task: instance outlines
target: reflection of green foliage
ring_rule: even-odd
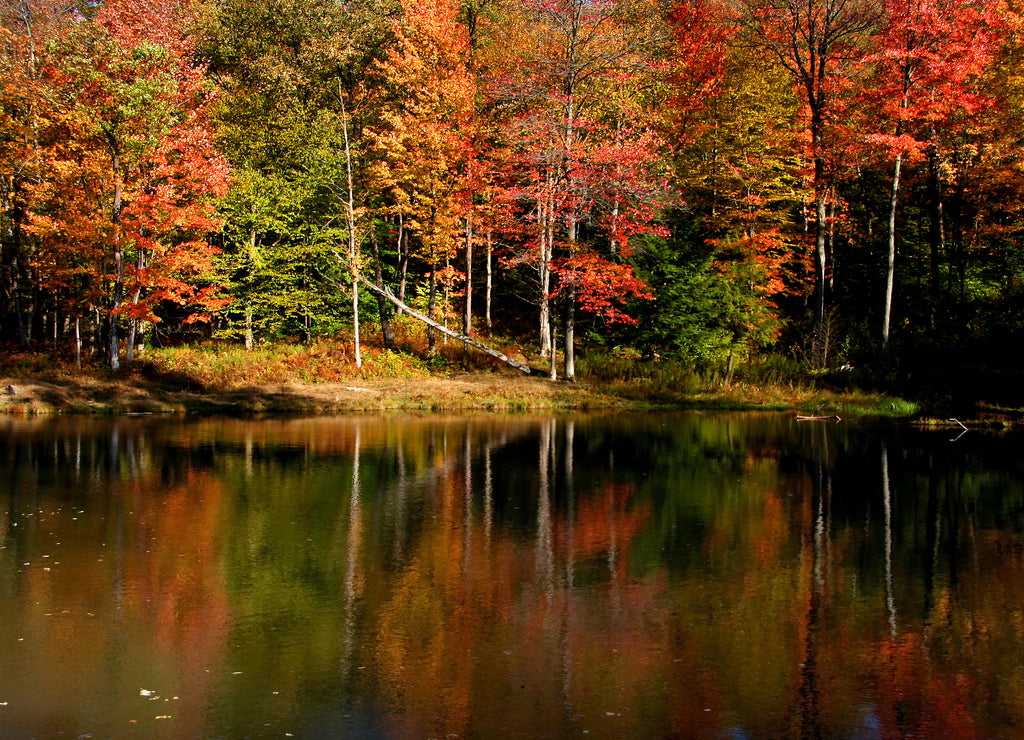
[[[296,735],[320,710],[333,717],[367,705],[393,727],[375,734],[415,738],[457,729],[437,717],[458,704],[472,726],[458,728],[465,737],[508,726],[520,736],[568,735],[565,702],[581,717],[600,720],[618,736],[669,736],[693,722],[700,736],[718,736],[735,727],[752,737],[793,737],[815,722],[825,736],[857,736],[866,702],[885,728],[919,726],[954,710],[997,737],[1020,721],[1020,624],[1024,590],[1020,542],[1024,532],[1024,468],[1017,439],[971,432],[952,445],[947,432],[853,424],[799,423],[786,414],[690,414],[552,418],[512,417],[158,422],[136,420],[74,426],[89,492],[73,494],[78,468],[38,464],[68,450],[52,424],[3,440],[0,474],[34,495],[12,500],[2,559],[8,605],[38,573],[17,566],[40,558],[50,527],[87,528],[87,539],[67,543],[96,594],[112,583],[133,597],[106,606],[141,623],[146,663],[168,660],[168,684],[180,670],[167,658],[176,645],[146,638],[167,625],[146,625],[146,614],[180,566],[191,506],[205,503],[204,536],[189,542],[194,558],[214,551],[219,559],[200,562],[215,615],[223,614],[228,629],[212,628],[199,655],[216,675],[205,735],[244,736],[264,722]],[[89,503],[79,522],[49,514],[71,495]],[[182,581],[175,606],[193,604]],[[191,500],[186,487],[200,479],[203,491]],[[359,454],[357,496],[353,492],[357,433]],[[18,617],[30,625],[35,603]],[[812,706],[801,701],[811,692],[821,700]],[[885,724],[898,711],[905,725]],[[116,642],[118,660],[131,648]]]

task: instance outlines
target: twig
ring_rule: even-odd
[[[950,421],[954,422],[960,426],[962,430],[960,434],[956,437],[949,440],[949,441],[953,442],[957,441],[967,433],[968,427],[956,418],[949,418],[949,422]]]

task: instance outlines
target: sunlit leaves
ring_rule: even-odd
[[[372,81],[378,85],[375,91],[376,111],[365,133],[371,158],[370,174],[382,189],[384,212],[403,216],[407,225],[416,235],[424,257],[431,265],[455,252],[459,221],[468,205],[464,200],[462,180],[469,168],[471,130],[475,87],[469,68],[469,40],[466,31],[457,21],[458,3],[405,0],[403,4],[404,22],[395,28],[397,46],[374,67]]]
[[[189,41],[183,33],[187,16],[178,7],[129,1],[104,5],[93,20],[77,20],[62,39],[53,41],[45,76],[54,108],[43,153],[49,174],[35,192],[40,204],[32,219],[49,259],[40,271],[41,281],[70,286],[69,275],[86,284],[68,299],[106,305],[113,316],[124,314],[156,321],[162,301],[191,305],[197,318],[225,303],[209,283],[212,249],[205,236],[219,227],[213,215],[213,199],[224,194],[230,170],[214,145],[205,112],[214,95],[202,71],[188,59]],[[129,305],[123,303],[122,282],[134,296]],[[111,285],[114,291],[101,299]]]

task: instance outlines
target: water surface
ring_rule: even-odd
[[[1024,737],[1024,461],[1020,436],[852,423],[802,423],[786,415],[694,414],[451,418],[357,417],[296,420],[169,420],[160,418],[0,420],[0,737],[223,738],[753,738]]]

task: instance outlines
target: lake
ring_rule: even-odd
[[[296,419],[0,418],[0,738],[644,738],[1024,738],[1024,448],[1022,435],[863,422],[799,422],[792,415],[681,413],[580,416],[366,417]]]

